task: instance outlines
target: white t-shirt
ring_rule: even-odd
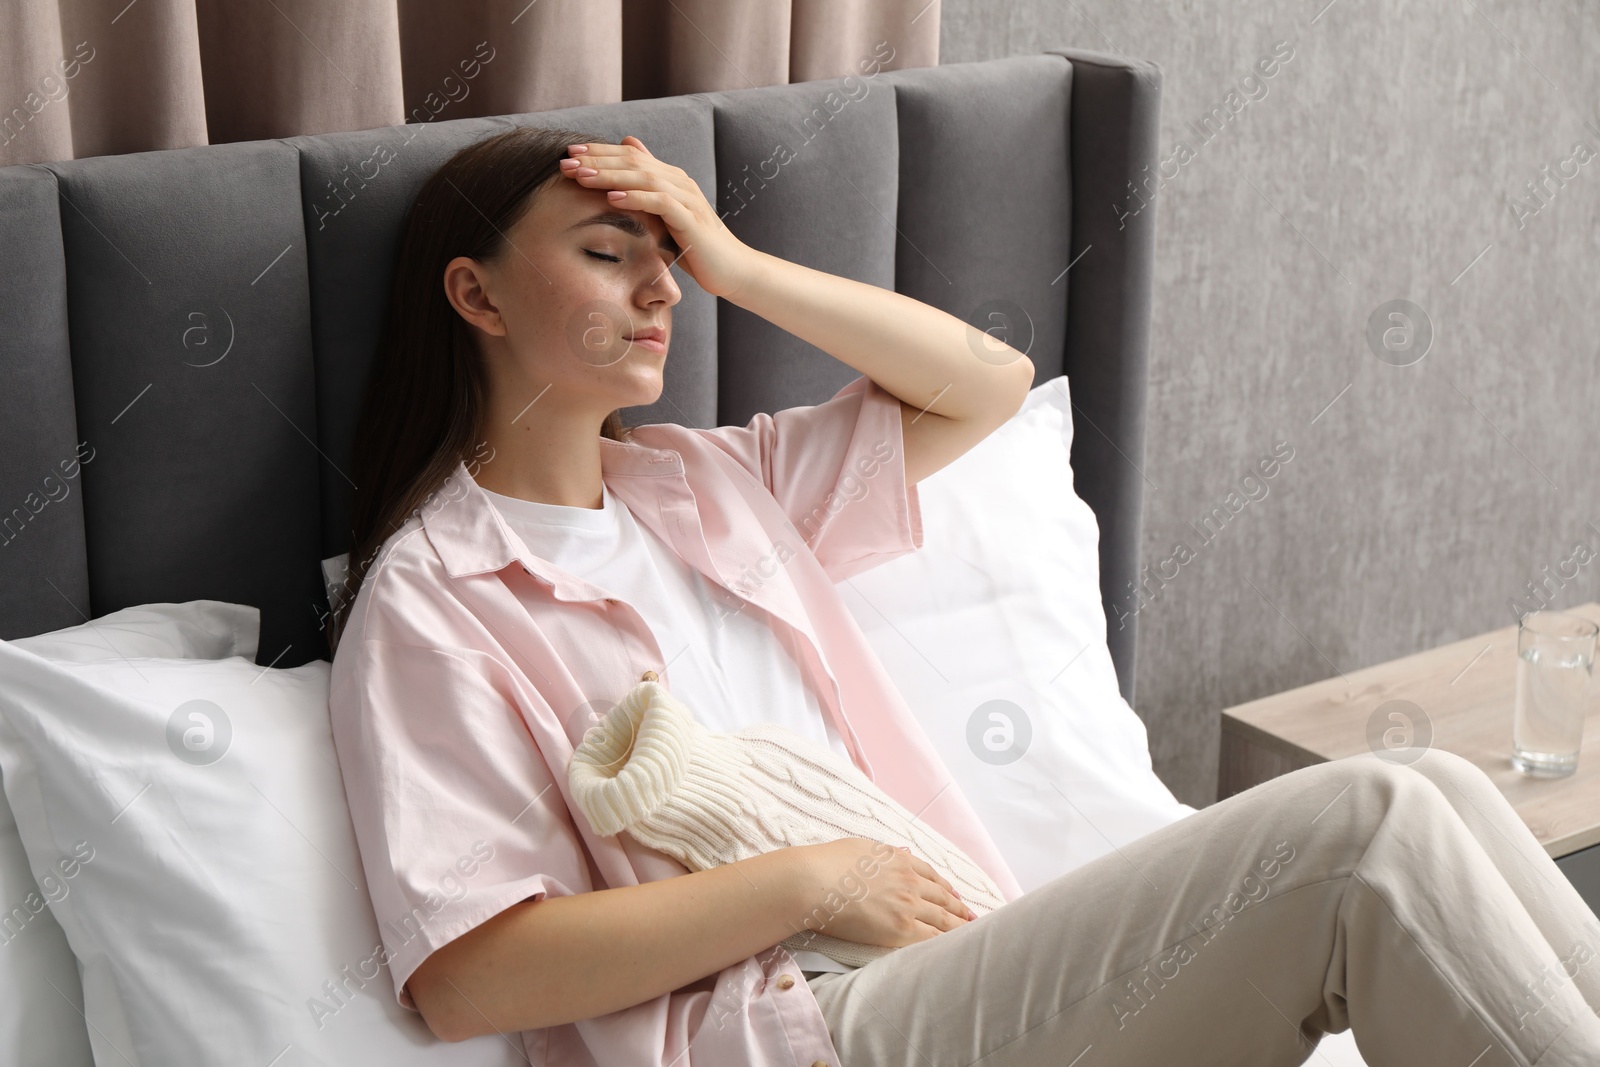
[[[831,748],[846,760],[852,760],[842,737],[821,708],[792,655],[774,633],[763,610],[711,581],[681,558],[603,485],[603,505],[600,509],[546,504],[484,491],[510,527],[532,553],[600,587],[640,612],[655,637],[672,680],[671,690],[708,730],[729,733],[758,722],[773,722]],[[814,951],[791,953],[803,971],[848,971],[854,969]]]

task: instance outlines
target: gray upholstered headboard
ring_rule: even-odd
[[[1130,213],[1129,182],[1154,169],[1160,70],[1105,54],[1066,51],[790,85],[308,137],[0,168],[0,639],[38,634],[141,603],[212,599],[257,605],[263,613],[259,663],[288,667],[326,656],[321,559],[349,550],[350,446],[403,213],[426,175],[456,148],[511,123],[580,126],[618,139],[630,132],[694,176],[743,241],[773,254],[908,294],[985,328],[994,309],[1010,311],[1013,343],[1036,363],[1037,383],[1067,373],[1077,411],[1072,461],[1079,492],[1098,514],[1109,642],[1124,694],[1131,702],[1136,631],[1113,611],[1137,578],[1154,212]],[[681,289],[663,399],[622,413],[626,423],[743,424],[755,412],[823,401],[857,372],[742,309],[710,299],[677,267]]]

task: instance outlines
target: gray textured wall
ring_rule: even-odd
[[[1131,5],[1105,0],[944,0],[941,63],[988,59],[1069,45],[1154,60],[1164,69],[1161,142],[1168,177],[1148,205],[1158,223],[1143,552],[1152,576],[1141,608],[1136,709],[1148,726],[1155,769],[1181,799],[1200,806],[1214,801],[1221,708],[1516,622],[1515,602],[1536,608],[1527,583],[1542,582],[1550,607],[1600,599],[1600,516],[1595,467],[1600,246],[1600,7],[1591,0],[1510,0],[1185,2]],[[1432,323],[1431,347],[1377,356],[1368,339],[1368,318],[1389,300],[1416,303]],[[1256,465],[1277,447],[1293,456],[1263,479]],[[1227,520],[1209,542],[1197,528],[1215,507]],[[1214,107],[1225,117],[1208,140],[1195,129]],[[1271,78],[1255,67],[1280,52]]]

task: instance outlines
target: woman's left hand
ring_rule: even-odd
[[[561,169],[585,188],[608,190],[608,198],[617,208],[650,212],[659,215],[681,251],[677,261],[708,294],[731,299],[749,280],[758,255],[731,233],[688,173],[655,158],[637,137],[628,134],[620,144],[587,143],[580,152],[569,146],[569,159],[577,159],[578,167],[566,166]],[[574,172],[584,167],[593,168],[597,174],[577,176]]]

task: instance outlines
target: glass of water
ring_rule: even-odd
[[[1562,777],[1576,772],[1589,700],[1589,686],[1600,627],[1587,619],[1568,613],[1540,610],[1523,614],[1518,629],[1518,652],[1513,729],[1512,763],[1520,772],[1537,777]]]

